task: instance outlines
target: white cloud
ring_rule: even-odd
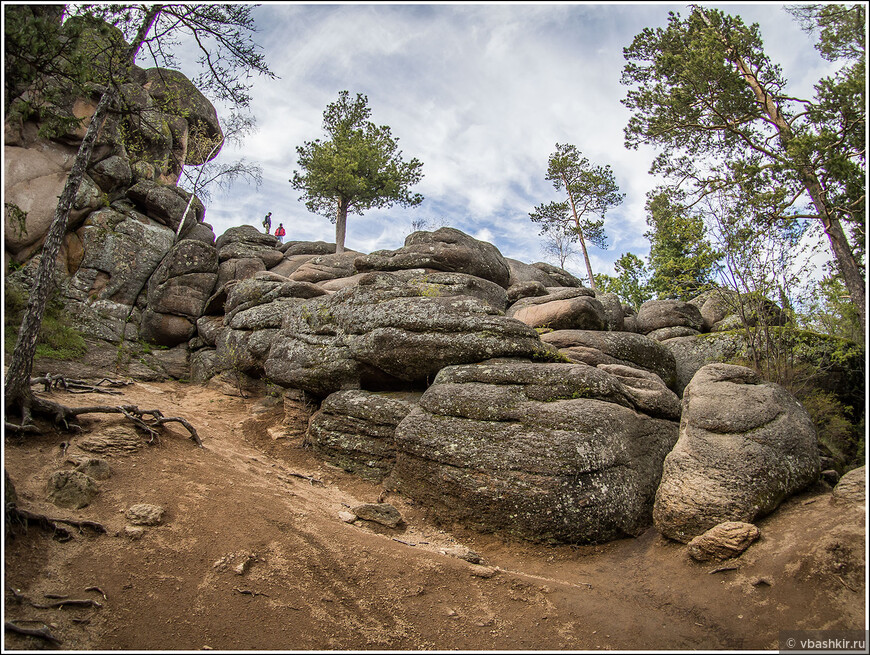
[[[423,162],[423,179],[416,189],[427,198],[419,208],[380,210],[349,218],[347,247],[359,250],[400,247],[414,219],[442,220],[474,235],[484,234],[508,256],[530,262],[542,260],[537,227],[527,217],[536,204],[557,198],[555,191],[544,178],[548,158],[556,143],[574,143],[593,163],[610,165],[627,200],[608,214],[606,225],[612,247],[606,251],[589,248],[595,271],[612,272],[612,263],[625,251],[646,255],[645,194],[656,184],[647,173],[654,154],[650,149],[626,150],[622,134],[630,113],[619,103],[627,90],[621,85],[622,51],[644,27],[665,25],[669,9],[686,13],[686,5],[641,4],[411,5],[376,4],[310,5],[270,3],[254,10],[261,31],[256,37],[279,80],[255,79],[252,108],[261,128],[240,147],[221,154],[228,158],[243,156],[262,165],[265,179],[259,191],[242,185],[214,200],[207,213],[217,233],[242,222],[258,226],[266,210],[282,217],[290,239],[333,239],[333,226],[327,219],[308,213],[289,181],[296,164],[296,147],[321,135],[322,112],[342,89],[367,94],[375,123],[390,125],[406,158],[416,157]],[[777,3],[718,6],[760,23],[769,53],[804,94],[827,68],[806,37]]]

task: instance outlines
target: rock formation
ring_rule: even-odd
[[[762,380],[756,373],[744,367],[722,364],[710,364],[699,370],[685,390],[679,440],[665,460],[661,484],[656,495],[654,514],[656,528],[667,537],[684,542],[725,521],[751,522],[775,509],[785,498],[818,480],[820,469],[815,429],[805,409],[783,387]]]

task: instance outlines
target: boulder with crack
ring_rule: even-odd
[[[321,397],[342,389],[359,388],[378,390],[427,384],[444,366],[481,361],[494,357],[533,357],[551,360],[559,357],[555,349],[542,343],[534,330],[520,322],[506,317],[486,302],[471,296],[429,296],[421,285],[403,283],[390,273],[375,273],[361,279],[358,285],[340,290],[329,296],[312,299],[289,307],[265,363],[265,374],[275,383],[304,390]]]
[[[608,372],[583,364],[557,364],[505,359],[444,368],[396,430],[396,464],[385,484],[426,505],[441,520],[455,520],[482,531],[500,531],[531,540],[574,543],[597,543],[628,535],[637,535],[651,523],[653,498],[659,482],[663,460],[677,439],[678,423],[641,413],[632,390]]]

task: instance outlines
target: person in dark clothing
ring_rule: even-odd
[[[268,212],[264,218],[262,223],[265,229],[266,234],[271,234],[271,212]]]

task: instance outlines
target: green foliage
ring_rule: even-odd
[[[649,267],[650,271],[649,288],[660,299],[675,299],[687,301],[713,286],[714,273],[720,256],[706,239],[706,231],[703,220],[699,215],[693,214],[677,200],[678,195],[663,189],[657,189],[649,194],[646,208],[648,213],[647,222],[651,229],[645,235],[650,241]]]
[[[841,278],[834,274],[817,282],[811,294],[805,310],[800,317],[802,325],[808,329],[813,330],[822,334],[841,338],[854,343],[861,343],[863,336],[859,315],[854,305],[849,301],[849,297]]]
[[[610,293],[615,293],[621,301],[630,305],[637,310],[643,303],[652,298],[653,294],[649,284],[649,273],[641,259],[632,253],[625,253],[615,262],[614,267],[617,274],[615,277],[604,274],[596,274],[596,283],[599,290]]]
[[[70,326],[70,316],[56,292],[48,301],[38,336],[35,357],[63,360],[80,359],[88,350],[82,334]],[[13,352],[23,316],[27,308],[28,294],[23,289],[7,280],[4,299],[4,345],[7,352]]]
[[[417,206],[424,198],[419,194],[411,193],[410,188],[422,178],[422,163],[415,158],[405,163],[398,148],[398,139],[393,137],[389,126],[378,126],[368,120],[371,113],[366,96],[358,93],[353,101],[347,91],[341,91],[338,100],[328,105],[323,116],[323,129],[329,138],[324,141],[317,139],[297,148],[299,170],[294,171],[290,183],[300,192],[308,210],[322,215],[337,223],[337,228],[343,230],[347,213],[361,214],[368,209],[387,207],[396,204],[403,206]],[[338,236],[343,250],[343,231]]]
[[[829,226],[821,242],[830,244],[854,303],[864,308],[864,284],[859,270],[864,228],[865,113],[864,90],[863,8],[840,21],[838,10],[812,10],[809,15],[823,31],[821,51],[829,57],[850,57],[836,74],[819,82],[815,102],[790,96],[780,69],[765,54],[758,25],[746,26],[740,18],[694,4],[688,17],[671,12],[666,27],[644,29],[624,51],[626,61],[621,82],[630,88],[623,102],[633,113],[625,130],[626,146],[635,148],[644,143],[660,149],[650,172],[663,175],[674,188],[685,190],[690,205],[717,193],[729,192],[760,226],[812,217]],[[852,222],[854,239],[851,244],[840,229],[840,221]]]
[[[585,246],[587,241],[606,250],[607,241],[603,226],[607,210],[620,204],[625,196],[620,193],[610,166],[595,166],[573,145],[556,143],[556,151],[549,156],[546,179],[552,182],[555,189],[563,193],[564,200],[545,203],[538,206],[529,215],[533,222],[541,224],[541,235],[553,232],[580,243],[591,285],[595,287],[594,276]]]

